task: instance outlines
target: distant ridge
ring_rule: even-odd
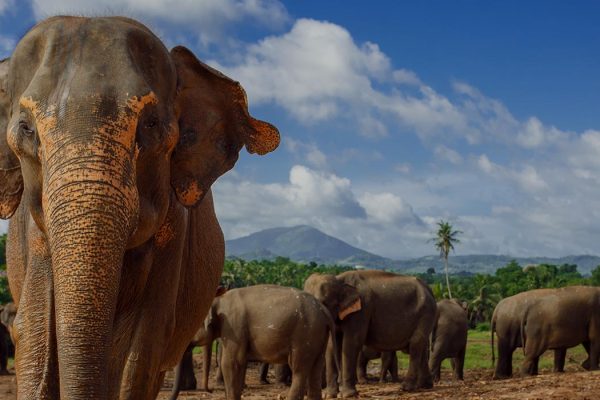
[[[261,259],[273,259],[278,256],[286,257],[297,262],[315,262],[321,264],[332,264],[358,266],[369,268],[397,270],[403,272],[426,272],[428,268],[433,268],[438,272],[442,272],[443,264],[438,255],[405,260],[395,260],[380,256],[355,247],[341,240],[326,234],[313,227],[305,225],[290,227],[280,227],[263,230],[237,239],[226,241],[226,253],[228,257],[236,257],[248,260]],[[516,260],[521,266],[544,263],[557,265],[568,264],[576,264],[580,272],[584,274],[590,274],[591,270],[600,264],[600,257],[589,255],[576,255],[557,258],[541,257],[515,257],[503,255],[465,255],[461,256],[449,256],[450,272],[482,273],[493,274],[497,269],[506,265],[512,260]]]

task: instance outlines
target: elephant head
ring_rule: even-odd
[[[362,306],[360,293],[355,286],[346,283],[335,276],[330,274],[322,274],[314,273],[307,278],[304,284],[304,290],[314,296],[327,307],[331,314],[340,320],[344,320],[349,315],[360,310]]]
[[[176,47],[170,53],[155,35],[138,22],[125,18],[54,17],[38,24],[22,38],[10,58],[0,63],[0,218],[10,217],[19,205],[29,214],[45,238],[50,253],[55,317],[55,328],[61,398],[106,398],[108,355],[125,251],[149,242],[164,222],[169,208],[197,206],[218,177],[233,167],[243,145],[252,153],[264,154],[275,149],[280,141],[275,127],[249,116],[244,90],[239,84],[200,62],[184,47]],[[35,335],[35,328],[15,336]],[[27,310],[28,304],[19,304],[19,313]],[[21,353],[35,350],[21,348]]]

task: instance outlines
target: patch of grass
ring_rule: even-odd
[[[492,369],[491,347],[490,340],[491,336],[489,331],[469,330],[465,360],[465,370],[484,369]],[[568,350],[565,364],[565,368],[573,367],[578,368],[581,362],[587,358],[587,354],[583,346],[580,345]],[[552,370],[553,366],[553,351],[548,351],[540,358],[539,367],[540,370]],[[517,373],[524,358],[522,349],[518,347],[513,354],[513,371]],[[408,365],[408,355],[398,351],[401,368],[406,368]],[[450,359],[442,361],[442,369],[451,370]],[[494,350],[497,358],[497,347]],[[497,336],[494,343],[497,346]]]

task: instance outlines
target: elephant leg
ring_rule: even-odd
[[[241,346],[237,346],[233,343],[228,343],[227,348],[224,348],[221,360],[221,365],[225,388],[225,395],[227,400],[241,400],[241,396],[243,388],[245,371],[247,363],[245,349]]]
[[[308,379],[307,400],[321,400],[322,374],[323,369],[325,366],[325,359],[322,355],[318,355],[310,371]]]
[[[495,370],[494,374],[493,379],[506,379],[512,377],[512,359],[513,353],[515,349],[510,344],[507,340],[498,338],[498,359]]]
[[[260,366],[260,383],[263,384],[269,384],[268,377],[269,364],[262,362]]]
[[[388,371],[390,371],[392,360],[391,361],[393,352],[382,352],[381,355],[381,364],[380,377],[379,381],[380,383],[384,383],[385,382]]]
[[[586,341],[582,343],[582,344],[586,351],[588,355],[586,359],[581,364],[581,365],[584,369],[589,370],[590,368],[590,352],[591,350],[589,341]]]
[[[530,334],[530,339],[527,341],[524,349],[525,357],[521,367],[521,376],[527,376],[536,375],[539,361],[539,357],[544,351],[536,342]]]
[[[453,360],[453,365],[454,375],[455,379],[459,380],[463,380],[464,379],[463,375],[464,365],[465,354],[466,348],[463,348]]]
[[[341,352],[341,346],[343,339],[343,335],[337,335],[336,339],[337,347],[335,349],[332,342],[329,338],[326,353],[326,378],[327,384],[325,398],[336,398],[339,392],[339,385],[338,380],[339,376],[339,372],[337,364],[335,361],[336,356],[338,360],[340,360]]]
[[[368,382],[367,373],[367,368],[369,360],[368,359],[365,355],[361,350],[358,360],[357,365],[357,375],[358,383],[362,384],[366,384]]]
[[[399,368],[398,364],[398,360],[396,352],[395,351],[390,354],[392,355],[391,360],[390,370],[391,380],[393,382],[399,382],[399,378],[398,369]]]
[[[307,383],[313,371],[310,368],[314,366],[315,360],[315,356],[304,351],[298,349],[292,351],[288,359],[288,362],[292,371],[292,379],[291,386],[288,392],[287,400],[303,400],[306,390]]]
[[[41,237],[30,239],[30,253],[26,273],[24,280],[17,313],[13,323],[13,333],[15,341],[15,369],[19,382],[17,386],[17,399],[60,399],[59,385],[54,302],[54,293],[52,269],[49,253],[44,255],[44,243],[40,233],[34,228]],[[13,272],[9,270],[9,275]]]
[[[561,348],[559,349],[555,349],[554,352],[554,367],[553,371],[559,373],[560,373],[564,372],[564,368],[566,356],[567,349],[565,348]]]
[[[359,396],[356,388],[356,384],[357,380],[356,373],[358,357],[363,345],[364,340],[357,335],[351,335],[345,332],[342,344],[342,382],[341,389],[342,397],[346,398]]]
[[[429,364],[433,381],[437,383],[438,382],[440,381],[441,371],[441,367],[442,359],[441,354],[439,350],[439,347],[436,346],[432,355],[430,359]],[[412,359],[411,362],[412,364]]]
[[[409,368],[403,383],[403,390],[408,391],[412,391],[421,388],[430,388],[433,386],[433,382],[428,364],[429,344],[429,337],[421,334],[422,330],[417,327],[409,344]]]
[[[193,346],[189,346],[184,353],[181,362],[181,377],[180,390],[195,390],[197,387],[197,381],[194,373],[193,362]]]
[[[590,352],[589,357],[590,361],[589,366],[589,370],[592,371],[598,370],[599,367],[598,362],[599,364],[600,348],[600,340],[592,340],[594,341],[590,341]]]
[[[216,370],[216,374],[215,381],[217,385],[222,386],[224,385],[224,381],[221,364],[222,360],[222,344],[220,340],[217,340],[216,343],[216,354],[216,366],[217,364]]]
[[[7,367],[8,357],[8,347],[7,340],[8,332],[5,326],[0,323],[0,375],[7,375],[8,373]]]

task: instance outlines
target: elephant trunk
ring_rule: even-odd
[[[107,399],[110,385],[118,385],[120,382],[108,382],[108,361],[123,258],[127,241],[137,224],[139,199],[135,183],[135,159],[120,142],[102,137],[63,146],[51,156],[57,159],[46,161],[50,167],[44,177],[44,182],[47,188],[43,201],[46,227],[51,251],[54,282],[57,346],[59,369],[61,399]]]
[[[212,391],[209,388],[209,376],[211,364],[212,352],[212,342],[202,347],[203,357],[203,373],[202,390],[208,392]]]

